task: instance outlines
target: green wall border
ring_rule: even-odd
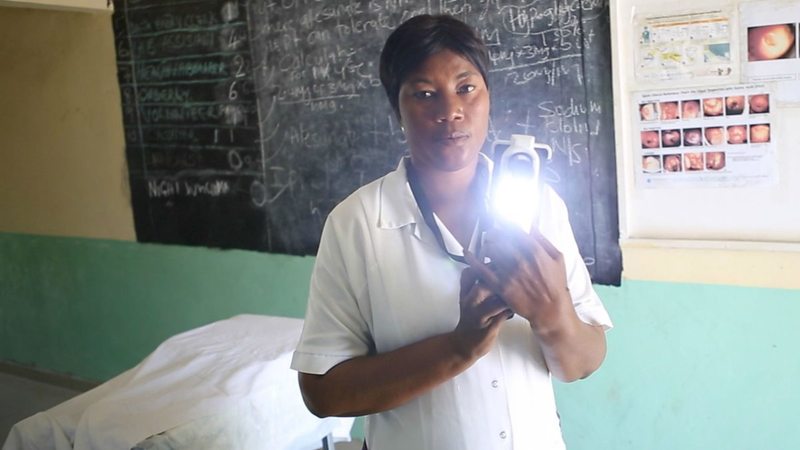
[[[105,380],[136,364],[166,338],[177,333],[241,313],[263,314],[302,318],[304,313],[313,258],[269,254],[245,251],[145,244],[130,242],[0,233],[0,353],[0,359],[43,368],[87,379]]]

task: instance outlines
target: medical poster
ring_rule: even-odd
[[[777,183],[776,148],[774,137],[771,94],[763,83],[743,86],[640,93],[633,95],[638,114],[634,128],[637,153],[634,158],[637,188],[712,187],[757,186]]]
[[[644,85],[669,81],[699,84],[734,82],[738,74],[738,65],[735,58],[736,46],[733,41],[733,24],[729,13],[721,10],[712,11],[642,17],[637,15],[634,19],[634,28],[637,41],[635,47],[635,79],[640,85]]]
[[[780,101],[800,102],[800,56],[798,46],[800,15],[800,6],[797,2],[777,1],[746,2],[740,5],[741,31],[743,38],[742,74],[745,81],[767,81],[776,82],[774,94]]]

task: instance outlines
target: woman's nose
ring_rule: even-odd
[[[442,96],[440,104],[437,113],[437,122],[443,122],[461,120],[464,118],[464,109],[460,98],[456,95],[452,95],[450,96]]]

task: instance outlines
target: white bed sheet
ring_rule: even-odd
[[[353,419],[332,418],[320,419],[308,412],[302,401],[295,372],[288,366],[302,329],[302,320],[269,316],[241,315],[185,332],[168,339],[138,365],[98,387],[57,406],[21,421],[12,428],[2,450],[32,449],[127,450],[137,446],[150,449],[292,449],[313,449],[319,447],[321,439],[331,433],[336,440],[348,440]]]

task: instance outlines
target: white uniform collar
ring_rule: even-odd
[[[409,156],[404,156],[400,161],[396,170],[387,174],[383,181],[380,196],[378,227],[388,229],[400,228],[409,224],[424,223],[424,220],[410,188],[408,181],[405,160]],[[493,163],[482,151],[479,155],[479,164],[486,164],[491,178]]]

